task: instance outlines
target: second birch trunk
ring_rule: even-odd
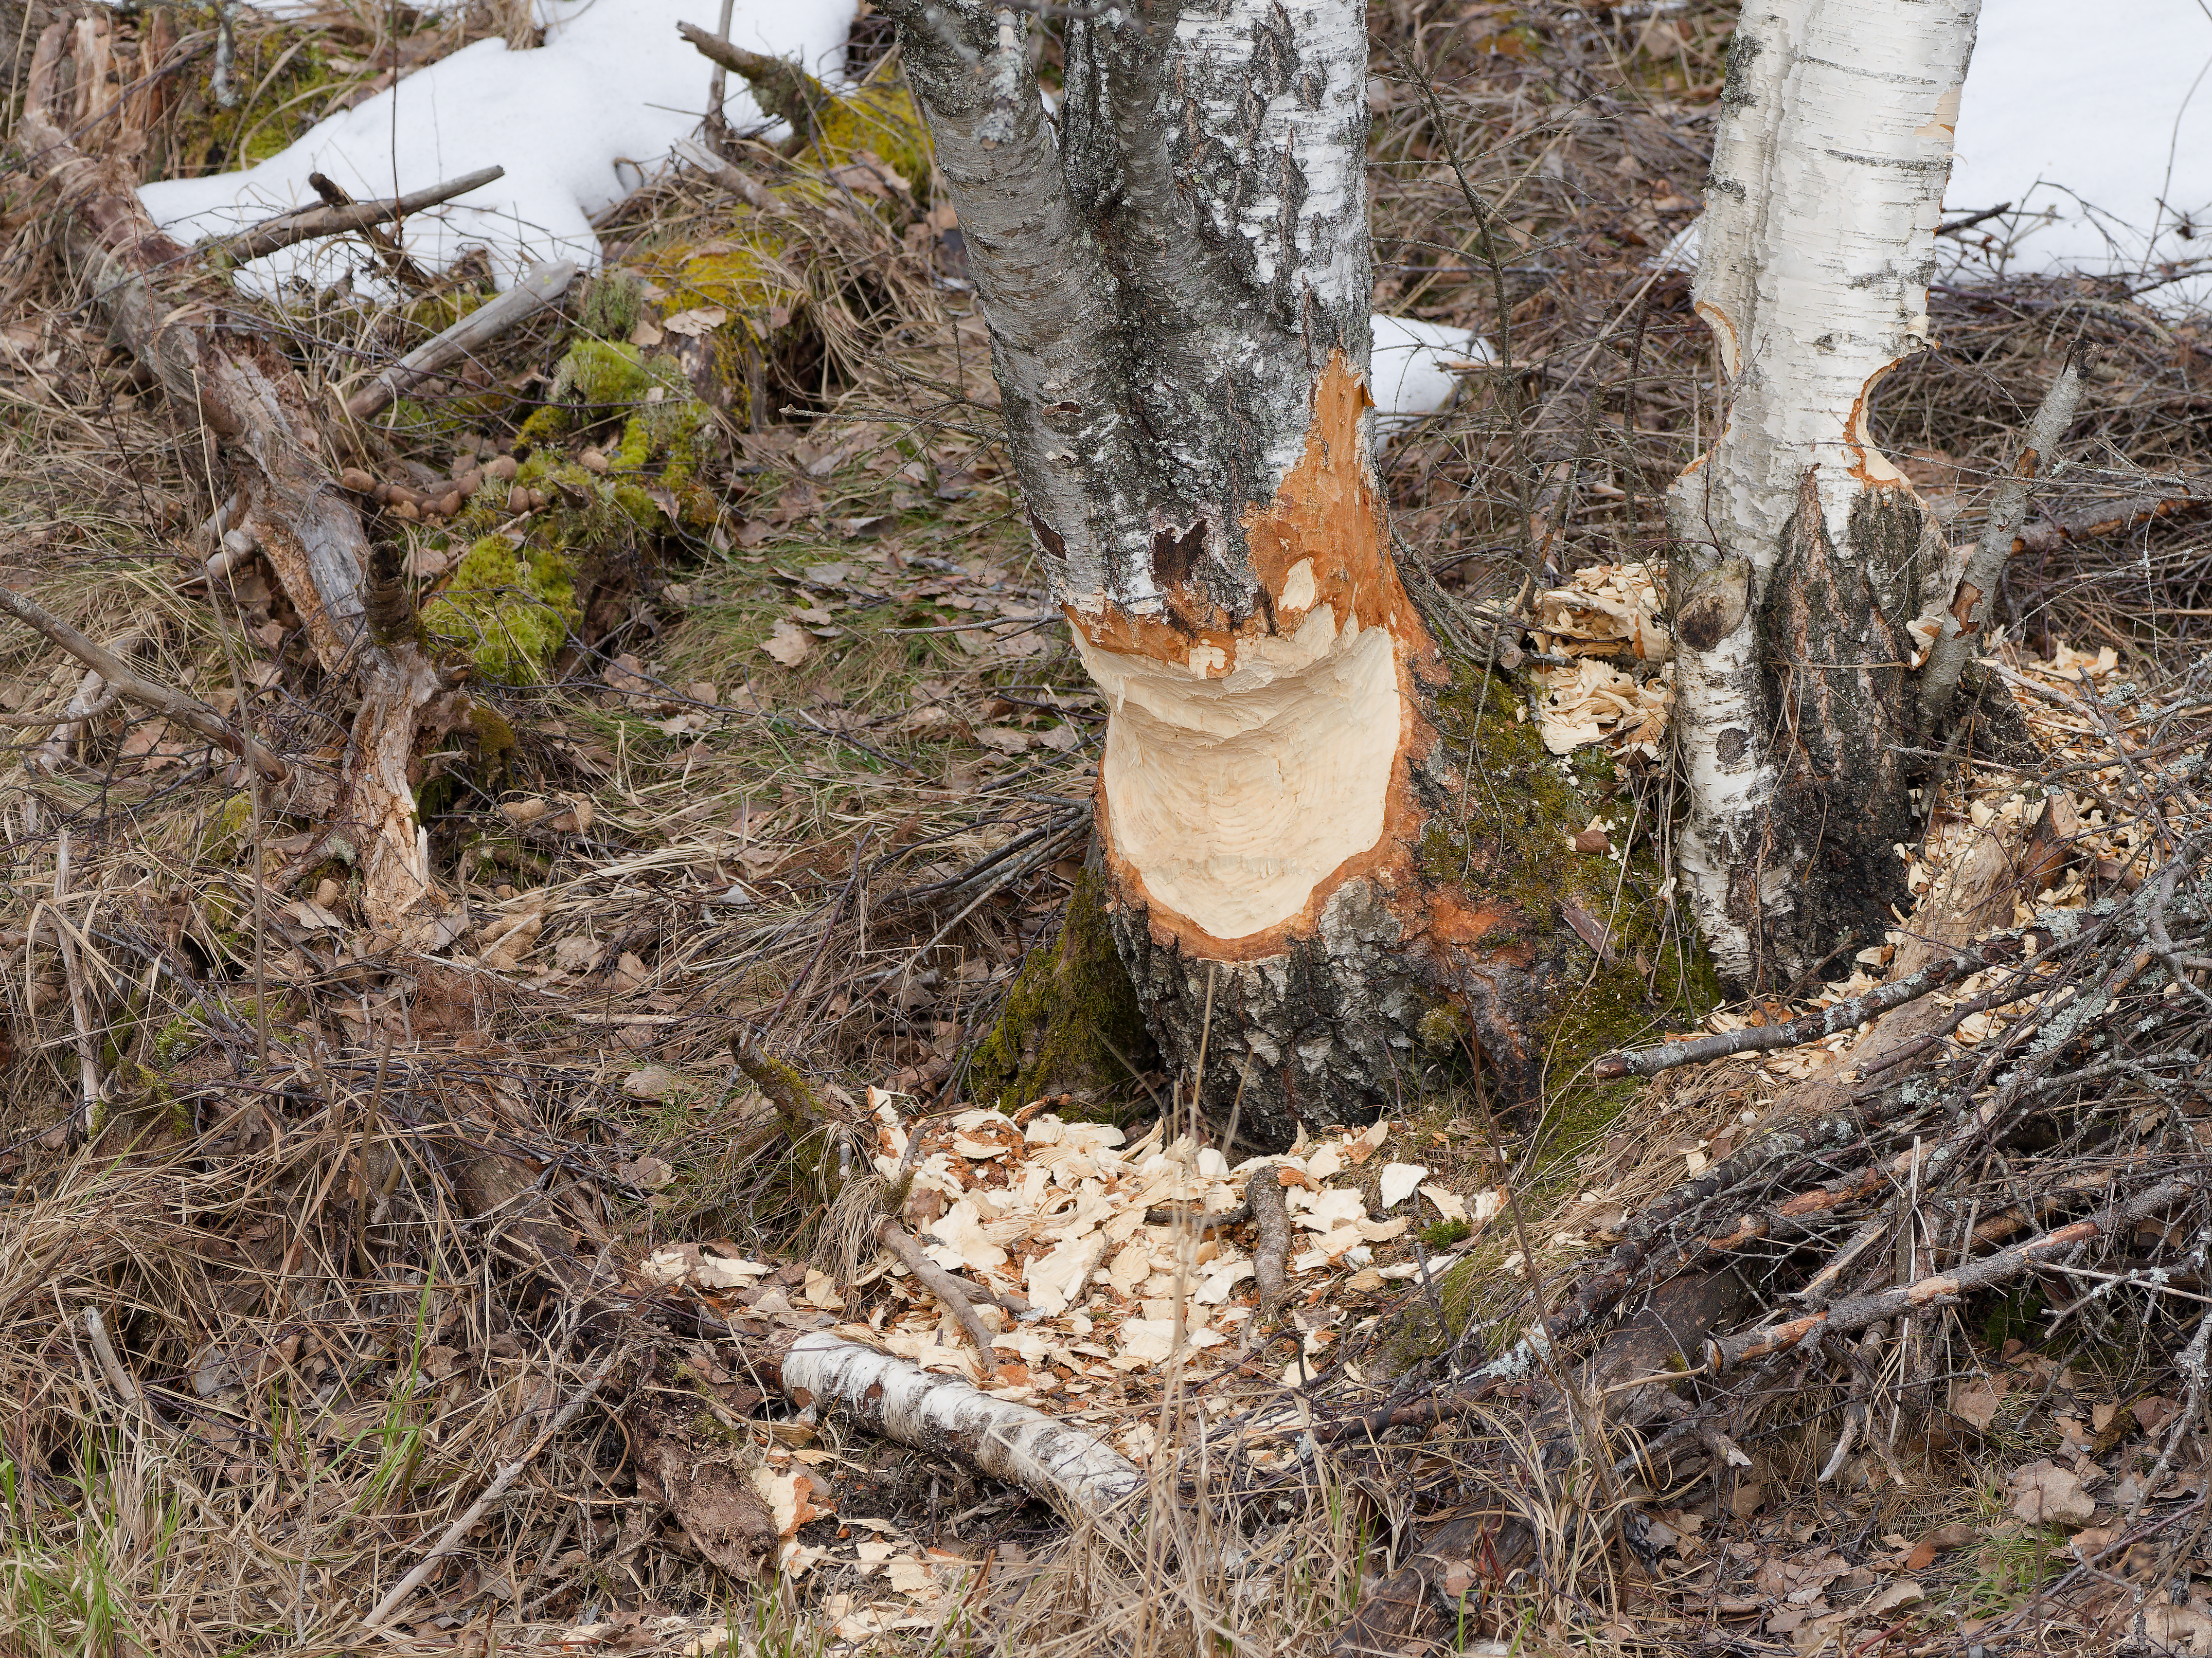
[[[1908,626],[1942,565],[1940,540],[1913,489],[1875,444],[1868,422],[1878,381],[1902,358],[1929,345],[1926,296],[1960,96],[1976,29],[1977,0],[1762,0],[1744,9],[1729,59],[1694,298],[1717,342],[1728,398],[1724,427],[1670,492],[1671,574],[1679,647],[1677,726],[1692,801],[1680,842],[1680,872],[1718,969],[1738,986],[1780,989],[1850,944],[1878,938],[1906,895],[1896,844],[1916,839],[1905,749],[1914,742]]]

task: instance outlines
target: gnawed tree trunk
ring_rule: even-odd
[[[1905,479],[1874,445],[1867,419],[1877,382],[1901,357],[1928,344],[1925,295],[1960,91],[1974,37],[1978,0],[1762,0],[1744,9],[1731,49],[1704,228],[1695,302],[1717,341],[1728,395],[1727,422],[1712,449],[1687,468],[1670,495],[1671,574],[1679,650],[1677,723],[1692,803],[1680,840],[1680,869],[1717,969],[1737,984],[1782,987],[1848,942],[1879,934],[1906,894],[1894,844],[1915,838],[1905,755],[1914,726],[1907,669],[1923,584],[1942,568],[1933,522]]]
[[[1421,864],[1423,828],[1462,812],[1434,714],[1444,666],[1391,561],[1370,449],[1366,53],[1363,10],[1348,0],[1154,0],[1066,24],[1064,112],[1048,121],[1023,51],[1027,17],[978,5],[895,1],[908,81],[931,125],[991,334],[1009,436],[1048,581],[1110,708],[1097,813],[1117,938],[1162,1047],[1186,1071],[1205,1048],[1205,1096],[1263,1139],[1370,1112],[1412,1084],[1417,1028],[1447,1001],[1463,1008],[1487,1054],[1521,1087],[1536,1061],[1530,1027],[1544,963],[1510,906],[1470,899]]]
[[[234,468],[243,505],[233,521],[254,538],[301,618],[311,646],[325,671],[353,673],[361,690],[338,816],[325,826],[348,839],[363,872],[363,912],[382,941],[428,949],[451,941],[460,919],[433,883],[407,771],[422,708],[443,687],[434,667],[413,637],[380,638],[371,624],[363,595],[370,550],[356,512],[331,477],[306,386],[265,339],[222,325],[234,301],[226,278],[209,273],[149,218],[136,194],[135,179],[116,160],[96,160],[76,150],[56,104],[67,27],[55,23],[39,38],[17,135],[33,171],[54,188],[68,220],[70,259],[118,341],[155,374],[177,409],[195,411]]]

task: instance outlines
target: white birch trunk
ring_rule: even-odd
[[[1392,561],[1370,456],[1364,11],[1356,0],[1141,0],[1066,28],[1066,99],[1057,127],[1045,118],[1021,52],[1026,17],[963,0],[890,0],[908,80],[930,121],[992,337],[1009,435],[1047,578],[1110,708],[1097,810],[1115,933],[1157,1035],[1182,1065],[1206,1051],[1205,1093],[1223,1108],[1237,1096],[1248,1133],[1287,1140],[1299,1125],[1347,1121],[1397,1096],[1419,1067],[1415,1030],[1444,1001],[1459,1005],[1517,1094],[1539,1059],[1522,1017],[1544,948],[1500,906],[1437,902],[1415,855],[1420,825],[1462,811],[1431,715],[1442,664]]]
[[[1900,358],[1928,345],[1926,288],[1978,0],[1754,0],[1744,9],[1730,56],[1705,222],[1695,302],[1717,341],[1727,392],[1726,422],[1712,448],[1685,471],[1669,496],[1679,657],[1677,726],[1692,796],[1679,866],[1717,967],[1729,981],[1778,987],[1856,936],[1879,930],[1904,888],[1893,844],[1912,835],[1900,745],[1911,742],[1905,665],[1923,577],[1935,573],[1928,517],[1906,481],[1872,443],[1867,419],[1877,382]]]

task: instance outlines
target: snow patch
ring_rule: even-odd
[[[712,65],[676,33],[679,21],[714,27],[720,0],[538,0],[546,43],[536,51],[512,52],[500,39],[482,39],[410,76],[381,94],[321,122],[278,155],[243,172],[149,184],[140,192],[155,219],[185,242],[230,231],[319,200],[307,179],[319,170],[359,198],[392,197],[498,164],[507,175],[459,200],[408,218],[402,236],[410,254],[428,269],[444,270],[471,246],[485,248],[502,288],[538,259],[568,258],[595,269],[600,249],[590,222],[665,168],[673,145],[697,131],[705,115]],[[801,61],[823,79],[839,76],[854,0],[739,0],[730,33],[739,46]],[[265,293],[289,277],[325,285],[366,257],[351,238],[306,243],[253,263],[240,272],[243,286]],[[764,118],[739,76],[731,76],[723,112],[732,128],[757,127]]]
[[[1417,319],[1377,314],[1371,318],[1372,343],[1370,383],[1376,409],[1376,428],[1379,446],[1446,404],[1455,392],[1459,378],[1449,364],[1489,365],[1494,359],[1490,345],[1470,331]]]

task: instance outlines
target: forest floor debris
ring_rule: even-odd
[[[2205,1162],[2201,982],[2212,548],[2201,517],[2134,513],[2202,477],[2203,323],[2064,278],[1937,290],[1938,349],[1886,382],[1879,434],[1960,540],[1971,539],[2011,437],[2078,331],[2101,352],[2068,469],[2025,538],[1975,726],[1899,854],[1928,905],[1988,846],[2017,861],[2021,890],[1983,932],[2051,928],[2014,1000],[2003,965],[1944,986],[1912,1066],[1843,1083],[1854,1032],[1627,1083],[1556,1066],[1540,1115],[1504,1124],[1448,1053],[1390,1116],[1265,1154],[1183,1116],[1150,1053],[1119,1053],[1109,1083],[1004,1100],[976,1058],[1025,962],[1051,950],[1082,874],[1103,712],[1045,601],[997,440],[987,336],[963,290],[957,220],[884,137],[836,151],[732,146],[773,214],[690,164],[630,197],[593,229],[606,269],[365,423],[331,424],[332,473],[461,676],[406,781],[466,928],[440,952],[382,948],[362,906],[358,850],[326,835],[349,702],[203,456],[192,428],[76,302],[52,205],[11,163],[0,192],[0,579],[285,756],[299,784],[259,790],[178,723],[118,704],[39,636],[0,638],[0,699],[25,761],[1,783],[8,1030],[0,1199],[1,1610],[26,1650],[337,1650],[505,1469],[524,1468],[376,1638],[392,1651],[1055,1651],[1317,1650],[1373,1608],[1406,1612],[1392,1644],[1463,1637],[1473,1649],[1940,1651],[1953,1638],[2206,1650],[2203,1194],[1992,1289],[1723,1376],[1671,1357],[1669,1388],[1608,1394],[1607,1418],[1562,1427],[1553,1376],[1497,1369],[1547,1318],[1578,1358],[1703,1260],[1724,1257],[1790,1319],[1819,1276],[1861,1297],[2070,1225]],[[1699,431],[1703,331],[1653,253],[1693,210],[1729,15],[1703,1],[1662,20],[1477,9],[1449,31],[1378,10],[1378,65],[1428,54],[1441,119],[1395,69],[1376,83],[1377,306],[1492,346],[1449,365],[1457,399],[1399,425],[1382,461],[1415,585],[1483,649],[1525,574],[1534,600],[1496,656],[1559,776],[1592,796],[1575,846],[1633,884],[1666,865],[1663,489]],[[838,1333],[1096,1432],[1146,1476],[1127,1528],[1074,1527],[1024,1492],[789,1403],[714,1321]],[[398,45],[411,66],[503,29],[475,12],[417,50],[366,13],[239,23],[246,114],[217,116],[196,69],[137,127],[139,166],[207,172],[289,143]],[[483,307],[492,284],[465,264],[397,303],[301,291],[257,315],[314,384],[351,390]],[[1873,988],[1926,928],[1919,911],[1812,983],[1731,1008],[1632,998],[1607,1042],[1770,1025]],[[898,1193],[895,1216],[994,1331],[988,1352],[870,1230],[836,1236],[823,1169]],[[1441,155],[1487,155],[1516,185],[1513,264],[1495,270],[1438,234],[1465,210]],[[740,1027],[815,1092],[826,1126],[804,1153],[726,1045]],[[1272,1175],[1290,1221],[1281,1299],[1264,1295],[1251,1179]],[[1492,1542],[1401,1576],[1467,1511],[1504,1516]],[[118,16],[110,44],[155,50],[155,19]],[[878,66],[888,42],[863,21],[851,62]]]

